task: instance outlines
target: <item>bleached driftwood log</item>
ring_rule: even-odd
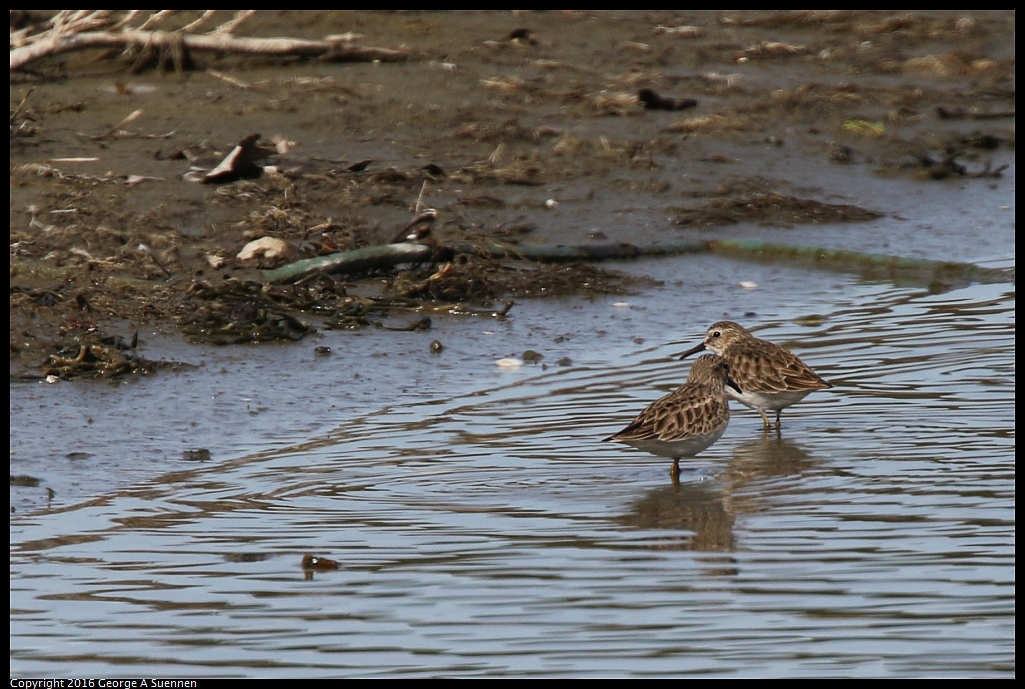
[[[12,72],[42,58],[90,48],[136,48],[172,55],[186,54],[193,51],[228,52],[279,57],[296,56],[335,61],[402,61],[412,57],[407,51],[354,45],[350,36],[328,37],[322,40],[308,40],[292,38],[256,38],[235,36],[230,33],[243,20],[252,15],[252,11],[245,11],[210,32],[202,34],[190,33],[213,14],[208,12],[191,24],[176,30],[147,29],[168,13],[155,13],[137,29],[127,24],[139,14],[137,10],[119,18],[109,11],[67,11],[58,13],[49,23],[49,28],[39,33],[11,32],[10,68]]]

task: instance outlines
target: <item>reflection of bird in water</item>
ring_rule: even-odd
[[[676,538],[661,536],[655,548],[719,552],[731,552],[734,546],[733,529],[734,517],[725,509],[721,485],[714,481],[702,481],[695,483],[685,482],[651,491],[633,505],[632,511],[616,520],[621,525],[637,529],[679,531],[683,532]]]
[[[764,430],[769,431],[772,427],[765,410],[774,410],[776,414],[776,430],[780,430],[780,416],[782,409],[797,403],[811,392],[832,387],[794,354],[783,347],[755,337],[739,324],[729,321],[720,321],[710,326],[702,343],[682,354],[680,358],[705,350],[715,352],[729,363],[732,378],[743,392],[736,393],[727,389],[728,396],[759,412],[762,417]]]
[[[732,456],[726,464],[724,472],[721,476],[724,488],[724,501],[732,514],[753,514],[770,511],[777,505],[786,502],[787,493],[800,490],[801,479],[783,480],[789,476],[796,476],[813,468],[817,463],[816,458],[794,443],[774,434],[763,434],[758,437],[735,446]]]
[[[745,482],[754,479],[793,475],[798,474],[812,467],[815,462],[814,457],[804,450],[801,446],[782,437],[773,435],[764,435],[741,443],[734,447],[733,456],[727,464],[727,475],[736,481],[745,476]]]
[[[814,467],[816,459],[795,443],[774,435],[761,435],[737,446],[723,472],[717,472],[717,480],[681,481],[672,486],[653,490],[633,504],[631,511],[615,520],[621,525],[642,530],[683,531],[677,538],[661,536],[652,548],[720,552],[733,552],[735,543],[733,529],[737,514],[755,514],[771,509],[775,496],[786,491],[786,482],[779,481],[779,477],[797,475]],[[729,574],[733,569],[733,563],[716,562],[716,572]],[[758,484],[759,480],[772,488],[768,491]]]
[[[692,367],[687,381],[682,387],[652,403],[622,430],[603,440],[626,443],[653,454],[673,458],[672,474],[675,479],[679,474],[679,459],[696,455],[716,442],[725,432],[730,416],[725,390],[728,385],[739,391],[729,374],[729,367],[722,358],[714,355],[706,355],[699,358]]]

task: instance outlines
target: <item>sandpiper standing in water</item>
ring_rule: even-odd
[[[702,343],[680,355],[682,359],[698,351],[708,350],[722,357],[730,367],[730,374],[742,392],[726,389],[726,395],[761,413],[766,432],[773,427],[765,410],[774,410],[776,414],[776,431],[780,429],[781,410],[796,403],[812,392],[833,387],[785,347],[755,337],[747,330],[735,322],[721,321],[710,326]]]
[[[716,442],[725,432],[730,415],[726,389],[731,388],[739,394],[741,390],[730,376],[730,367],[720,356],[706,355],[697,359],[691,368],[687,382],[676,390],[652,403],[621,431],[603,440],[625,443],[653,454],[673,459],[672,476],[676,479],[679,474],[679,458],[695,456]]]

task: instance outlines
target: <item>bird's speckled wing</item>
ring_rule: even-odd
[[[730,347],[725,356],[730,366],[730,375],[740,388],[746,392],[759,392],[772,393],[790,391],[809,391],[833,387],[796,356],[784,348],[762,340],[753,338]]]
[[[674,392],[654,402],[637,416],[628,426],[610,438],[616,440],[641,440],[656,439],[662,441],[679,441],[689,437],[710,434],[725,425],[729,419],[729,408],[727,400],[722,393],[717,394],[703,387],[685,385]]]

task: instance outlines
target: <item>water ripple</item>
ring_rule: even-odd
[[[415,399],[358,414],[308,442],[163,476],[93,502],[11,523],[12,672],[36,673],[74,665],[81,672],[116,667],[124,673],[403,676],[787,675],[1013,675],[1014,667],[1014,294],[998,286],[978,286],[943,295],[872,287],[815,326],[778,322],[758,334],[788,345],[836,385],[785,411],[782,437],[763,434],[757,414],[739,407],[723,440],[685,464],[679,485],[669,481],[667,461],[599,440],[684,379],[688,365],[662,344],[639,348],[603,365],[530,370],[510,383],[447,398]],[[302,574],[298,561],[307,551],[338,560],[339,570]]]

